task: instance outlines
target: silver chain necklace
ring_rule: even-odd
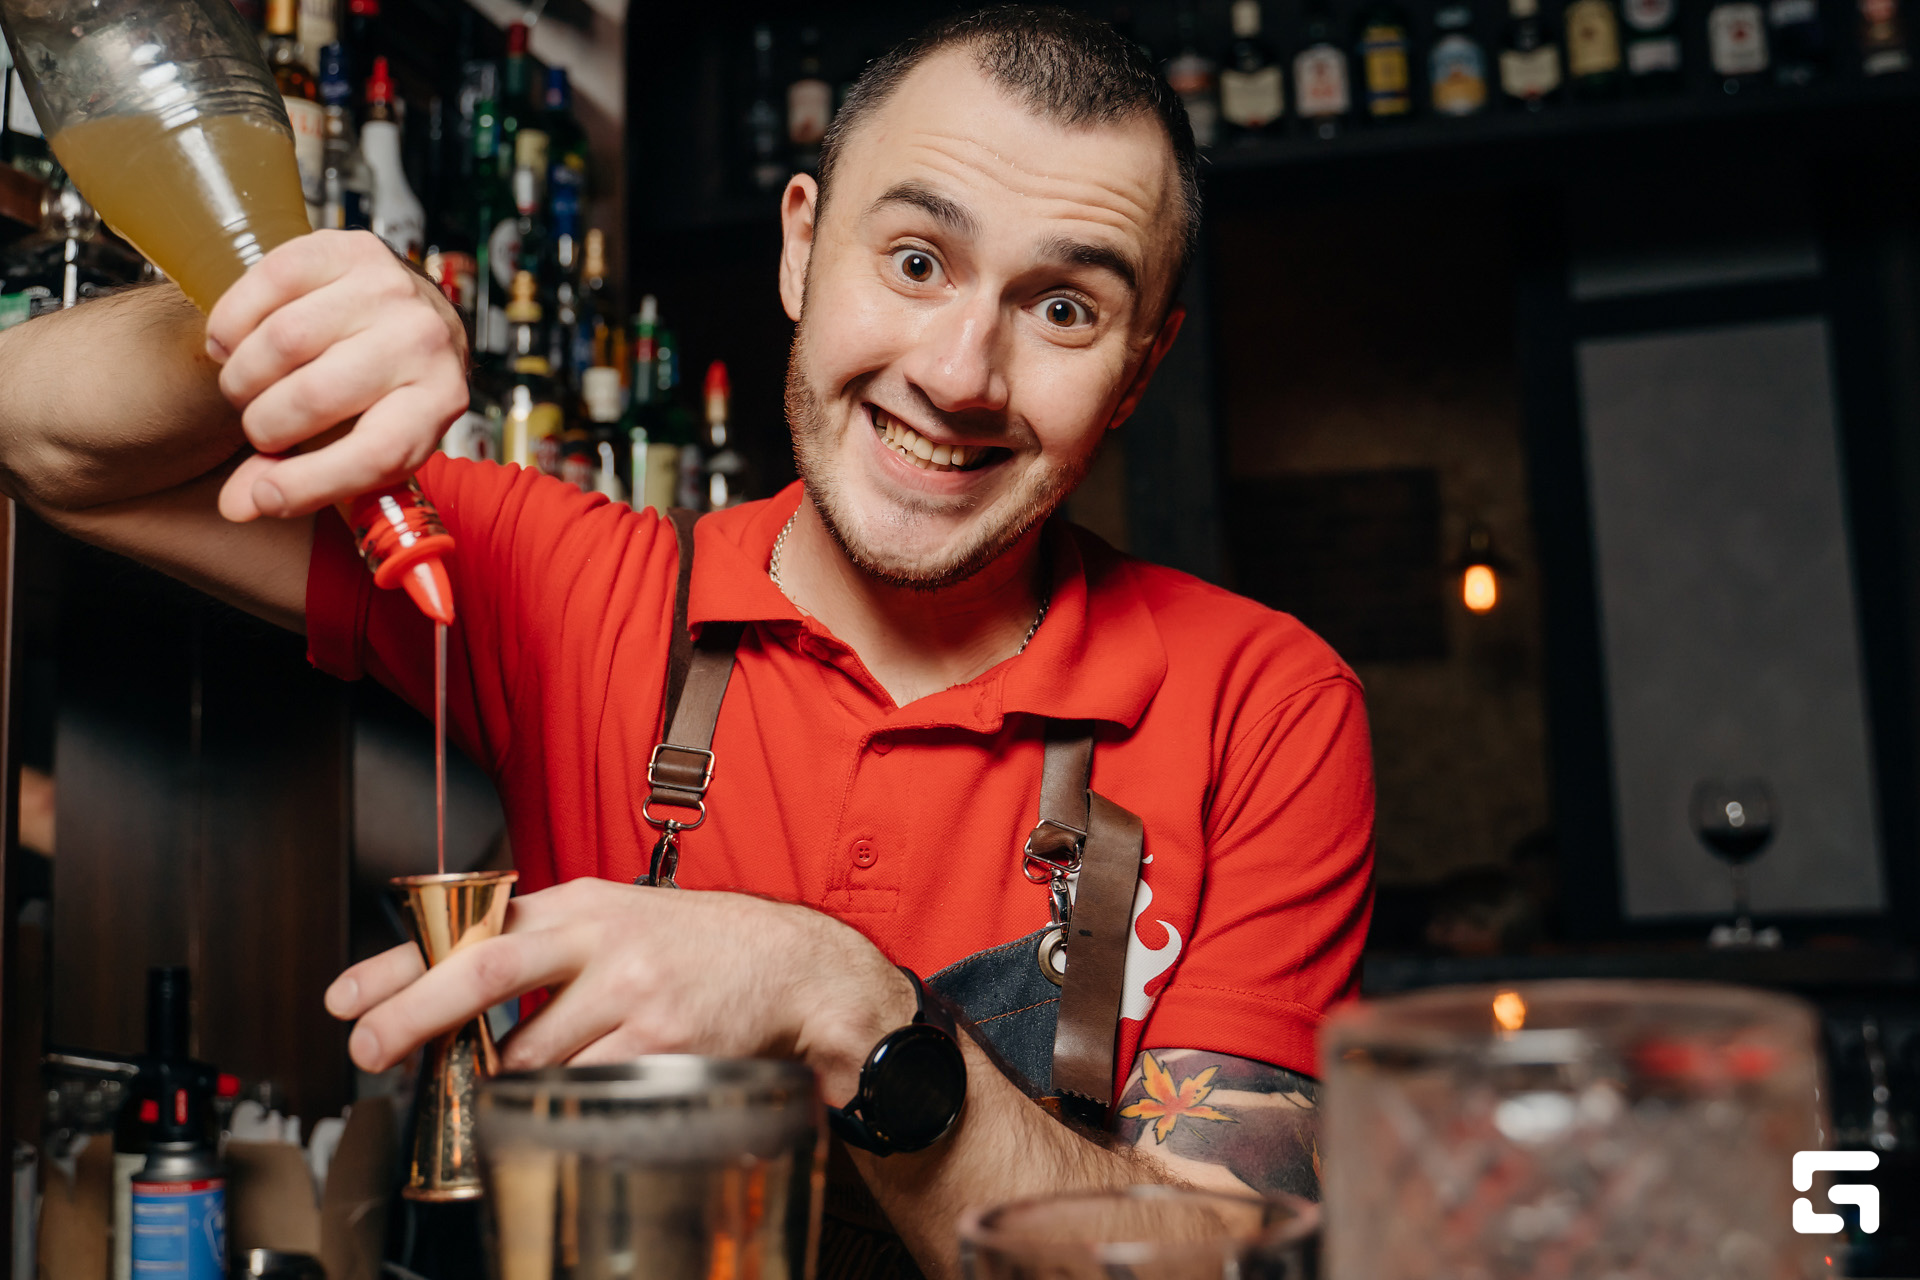
[[[787,594],[780,573],[781,557],[791,532],[797,522],[798,514],[797,509],[780,531],[773,546],[767,570],[769,579],[783,594]],[[1014,656],[1019,656],[1031,642],[1047,614],[1051,603],[1050,581],[1042,597],[1037,614]]]

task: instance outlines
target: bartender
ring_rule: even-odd
[[[1296,620],[1176,572],[1129,559],[1053,514],[1134,407],[1182,324],[1175,294],[1197,233],[1196,149],[1181,106],[1136,47],[1099,22],[1058,10],[1005,8],[948,20],[868,66],[824,143],[818,177],[794,176],[781,195],[780,297],[796,325],[785,398],[801,480],[775,497],[676,526],[527,470],[445,459],[433,444],[468,402],[462,326],[438,294],[366,233],[318,233],[278,248],[227,293],[205,323],[170,285],[134,290],[22,326],[0,338],[4,488],[64,530],[145,561],[308,637],[313,663],[345,679],[370,674],[425,707],[433,692],[432,629],[403,593],[374,589],[330,504],[414,472],[456,540],[449,729],[498,782],[522,876],[504,934],[425,971],[410,945],[353,966],[327,992],[361,1069],[387,1070],[436,1034],[514,996],[549,993],[502,1047],[508,1068],[607,1062],[660,1051],[796,1057],[810,1064],[876,1206],[873,1238],[829,1237],[842,1261],[886,1259],[888,1223],[927,1275],[954,1274],[956,1218],[969,1204],[1144,1181],[1316,1193],[1314,1034],[1328,1006],[1352,994],[1370,903],[1372,789],[1366,721],[1356,677]],[[352,431],[310,454],[275,456],[357,414]]]

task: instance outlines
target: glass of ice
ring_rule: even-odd
[[[1291,1197],[1260,1198],[1147,1185],[1112,1190],[1069,1193],[1017,1201],[967,1215],[961,1230],[961,1258],[969,1280],[1250,1280],[1311,1280],[1312,1255],[1319,1224],[1319,1207]]]
[[[1337,1280],[1798,1280],[1830,1274],[1831,1241],[1793,1231],[1793,1154],[1826,1145],[1815,1013],[1797,999],[1735,987],[1659,982],[1547,982],[1514,986],[1441,989],[1353,1005],[1332,1018],[1322,1039],[1328,1275]]]

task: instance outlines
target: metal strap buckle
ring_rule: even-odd
[[[1087,831],[1057,820],[1043,817],[1030,834],[1023,849],[1023,873],[1031,883],[1043,883],[1057,875],[1072,874],[1079,872]],[[1049,826],[1075,837],[1069,857],[1063,861],[1034,852],[1033,839]]]
[[[642,813],[644,820],[654,827],[664,829],[670,827],[677,831],[691,831],[703,825],[707,815],[704,800],[697,799],[688,804],[681,805],[677,802],[667,801],[662,803],[673,803],[677,807],[690,808],[696,811],[697,817],[691,823],[657,816],[652,813],[653,798],[649,797],[643,804]]]
[[[703,796],[711,781],[714,769],[714,751],[689,747],[663,742],[656,745],[650,756],[647,771],[647,779],[650,790],[660,790],[661,786],[656,777],[656,770],[662,751],[672,751],[705,757],[703,775],[697,789],[670,783],[665,789],[680,791],[693,791]]]

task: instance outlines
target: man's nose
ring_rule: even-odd
[[[902,371],[926,396],[932,405],[943,413],[978,411],[1001,412],[1007,405],[1008,391],[1003,348],[1004,328],[996,301],[981,295],[953,302],[942,308],[922,332]]]

